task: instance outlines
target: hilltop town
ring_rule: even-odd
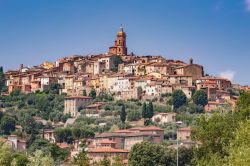
[[[110,93],[117,100],[141,99],[144,100],[159,100],[162,94],[166,94],[171,93],[175,90],[180,89],[184,92],[187,98],[191,98],[193,90],[205,90],[210,101],[206,111],[208,111],[215,107],[228,103],[234,105],[235,98],[231,96],[226,90],[233,86],[242,89],[248,89],[248,87],[242,87],[238,85],[232,85],[230,80],[223,78],[206,75],[203,66],[199,64],[195,64],[192,58],[186,63],[180,60],[173,60],[165,58],[161,56],[137,56],[132,53],[128,56],[126,42],[126,34],[121,26],[113,47],[109,47],[108,53],[98,55],[76,56],[71,56],[59,59],[54,63],[44,62],[43,64],[29,68],[21,64],[19,70],[8,71],[5,73],[6,81],[6,85],[8,88],[8,93],[19,90],[24,93],[28,93],[47,90],[51,84],[56,83],[60,84],[60,93],[64,93],[71,97],[80,96],[84,93],[89,94],[93,88],[97,94],[104,93]],[[73,110],[68,112],[74,116],[75,112]]]
[[[63,163],[70,163],[85,150],[91,164],[100,162],[107,159],[113,164],[118,156],[123,164],[129,164],[129,154],[136,144],[146,141],[157,144],[166,143],[168,148],[172,149],[197,147],[202,143],[191,139],[191,131],[196,118],[203,114],[211,114],[215,112],[235,111],[237,102],[241,91],[250,91],[249,87],[236,84],[227,79],[206,74],[204,67],[197,63],[190,57],[189,63],[160,56],[141,56],[128,53],[125,31],[122,26],[118,32],[113,46],[109,47],[108,53],[97,55],[76,55],[62,58],[52,62],[45,62],[37,66],[27,67],[23,63],[18,70],[9,70],[4,73],[5,90],[2,90],[0,101],[0,110],[5,113],[15,114],[16,120],[14,127],[9,129],[1,128],[3,130],[1,142],[8,142],[16,151],[25,151],[31,147],[39,144],[33,144],[37,141],[47,141],[46,145],[55,145],[68,152],[64,157]],[[30,141],[34,133],[36,139]],[[64,136],[67,132],[72,134]]]

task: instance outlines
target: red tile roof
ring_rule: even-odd
[[[91,97],[87,96],[66,96],[65,99],[93,99]]]
[[[120,149],[116,149],[108,147],[102,147],[100,148],[90,149],[89,148],[88,153],[129,153],[129,151],[127,150]]]

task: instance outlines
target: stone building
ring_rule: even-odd
[[[79,110],[84,108],[84,107],[88,105],[92,102],[92,98],[87,96],[68,96],[70,97],[65,97],[64,104],[64,114],[69,114],[73,117],[76,117],[78,114]]]
[[[176,113],[158,113],[156,114],[152,117],[152,121],[155,122],[157,122],[161,124],[168,123],[174,123],[176,120]]]
[[[177,73],[175,74],[182,75],[188,75],[192,76],[193,81],[194,81],[201,78],[202,76],[203,78],[204,73],[203,68],[202,66],[197,64],[193,64],[193,59],[191,58],[189,62],[189,64],[186,64],[182,66],[176,68],[175,72]]]
[[[191,140],[191,127],[182,127],[184,128],[179,128],[177,131],[177,139],[180,140]]]

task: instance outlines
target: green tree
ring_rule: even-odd
[[[234,139],[232,140],[231,141],[229,146],[228,149],[229,156],[227,157],[225,162],[223,162],[223,166],[237,166],[235,165],[242,166],[249,165],[250,161],[250,157],[249,159],[250,153],[249,135],[250,131],[250,120],[245,121],[247,122],[240,123],[238,131],[237,131]]]
[[[8,135],[13,131],[15,130],[16,120],[12,117],[8,115],[4,115],[2,119],[1,118],[1,122],[0,127],[3,132],[3,133]]]
[[[85,150],[85,145],[86,147],[85,143],[84,143],[80,144],[80,145],[82,149],[80,152],[80,153],[77,154],[77,156],[75,156],[73,160],[73,164],[77,165],[78,166],[90,166],[90,159],[89,159],[86,151]]]
[[[192,97],[193,101],[196,105],[200,105],[204,107],[208,102],[208,98],[206,93],[202,90],[197,90]]]
[[[214,164],[215,161],[228,155],[227,148],[227,147],[230,143],[230,139],[231,140],[234,138],[235,134],[235,129],[236,131],[239,125],[239,121],[241,121],[241,119],[238,113],[233,113],[228,113],[222,114],[216,113],[211,116],[212,117],[202,116],[196,120],[196,125],[192,130],[192,139],[198,141],[202,143],[199,147],[199,148],[194,150],[194,155],[195,161],[197,165],[209,165]]]
[[[26,133],[28,134],[32,134],[36,135],[39,134],[40,125],[39,125],[29,113],[24,113],[26,114],[22,114],[24,115],[17,120],[21,123],[21,125]]]
[[[11,163],[11,166],[26,166],[29,162],[28,157],[26,155],[22,154],[18,154],[14,155],[14,158]]]
[[[79,140],[81,137],[81,129],[79,128],[73,128],[72,131],[72,135],[74,140]]]
[[[90,94],[89,92],[89,96],[93,98],[94,100],[96,97],[96,93],[95,89],[91,89]]]
[[[139,86],[138,88],[137,86],[137,91],[138,99],[141,99],[142,97],[143,90],[141,86]]]
[[[51,83],[53,84],[50,84],[49,88],[49,92],[55,94],[59,94],[60,89],[62,88],[60,84],[56,83]]]
[[[127,114],[125,109],[125,105],[123,103],[120,113],[120,118],[123,124],[124,122],[125,124]]]
[[[142,116],[145,120],[146,119],[148,118],[148,114],[147,107],[146,103],[144,101],[142,108]]]
[[[4,67],[0,66],[0,95],[2,91],[3,92],[5,88],[5,78],[3,70],[3,68]]]
[[[185,94],[182,90],[175,90],[172,95],[172,101],[173,99],[172,103],[173,102],[174,109],[176,109],[186,104],[187,100],[187,98]]]
[[[164,154],[165,154],[164,150],[165,148],[159,145],[150,143],[148,142],[143,142],[141,143],[135,144],[132,148],[129,155],[129,166],[161,166],[165,165],[165,158]]]
[[[37,150],[35,153],[34,157],[32,157],[30,163],[28,163],[28,166],[54,166],[55,164],[53,158],[48,155],[44,154],[41,150]]]
[[[83,96],[87,96],[87,93],[85,89],[83,91]]]
[[[111,166],[111,161],[106,157],[108,156],[104,156],[104,158],[95,165],[98,166]]]
[[[10,146],[11,145],[1,143],[0,146],[0,165],[3,166],[10,166],[13,159],[13,154],[14,152]]]
[[[148,118],[151,119],[154,115],[154,110],[153,103],[150,101],[147,109],[148,109],[147,113],[148,111]]]
[[[127,119],[129,121],[136,121],[141,119],[141,114],[140,110],[132,110],[128,112]]]
[[[58,128],[54,130],[55,137],[56,141],[61,143],[62,142],[66,142],[70,144],[73,142],[73,137],[71,128],[67,128],[69,127],[65,128]]]
[[[122,161],[122,160],[121,156],[118,155],[114,157],[114,164],[113,162],[112,166],[125,166]]]

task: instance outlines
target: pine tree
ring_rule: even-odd
[[[123,124],[124,122],[125,124],[127,114],[125,109],[125,105],[123,103],[122,108],[120,114],[120,118]]]

